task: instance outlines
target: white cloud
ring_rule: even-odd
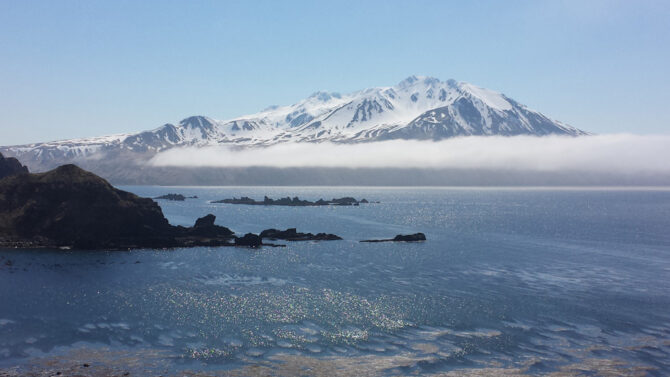
[[[312,143],[288,143],[260,148],[233,148],[225,146],[171,149],[157,154],[149,163],[155,166],[208,167],[248,167],[253,166],[276,167],[335,167],[356,168],[360,167],[383,168],[397,167],[404,168],[424,168],[511,169],[537,171],[555,171],[568,170],[610,172],[670,172],[670,135],[645,136],[626,134],[611,134],[579,137],[550,136],[546,137],[519,136],[515,137],[462,137],[435,142],[431,141],[400,140],[354,144]]]

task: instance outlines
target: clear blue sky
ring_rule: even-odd
[[[273,104],[290,104],[318,90],[347,92],[373,86],[392,85],[412,74],[450,78],[497,90],[551,117],[592,132],[670,133],[670,1],[611,1],[589,0],[565,1],[235,1],[50,1],[0,0],[0,145],[5,145],[151,129],[195,114],[224,119],[257,111]]]

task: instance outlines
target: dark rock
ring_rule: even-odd
[[[303,233],[297,232],[296,228],[290,228],[284,231],[273,229],[267,229],[261,232],[260,235],[261,238],[280,239],[290,241],[300,241],[323,240],[341,240],[342,238],[338,236],[333,234],[319,233],[315,235],[311,233]]]
[[[0,246],[93,249],[157,248],[191,246],[213,246],[232,245],[233,233],[227,228],[213,225],[214,215],[206,216],[198,222],[198,226],[187,228],[170,225],[156,202],[147,198],[141,198],[131,193],[116,189],[103,179],[74,165],[65,165],[48,172],[37,174],[19,174],[6,177],[0,180]]]
[[[337,199],[335,198],[331,200],[331,204],[338,205],[353,205],[358,203],[358,202],[355,198],[351,197],[345,197]]]
[[[316,235],[311,238],[311,240],[322,240],[326,241],[331,240],[342,240],[342,238],[338,236],[333,234],[321,233],[317,233]]]
[[[393,241],[400,242],[410,242],[425,241],[426,239],[425,235],[422,233],[414,233],[416,234],[406,235],[396,235],[393,240]]]
[[[235,245],[237,246],[256,247],[260,247],[262,244],[262,238],[258,235],[252,233],[248,233],[243,236],[244,237],[239,237],[235,238]]]
[[[214,221],[215,223],[216,216],[212,214],[209,214],[205,216],[197,219],[194,225],[194,228],[205,228],[214,226]]]
[[[257,201],[246,196],[240,198],[224,199],[211,202],[214,203],[234,204],[255,205],[265,205],[288,206],[323,206],[330,205],[351,206],[355,206],[361,203],[368,203],[367,200],[358,201],[354,198],[350,197],[339,198],[335,198],[329,201],[321,199],[315,202],[306,200],[302,200],[297,196],[292,198],[288,197],[277,199],[272,199],[266,196],[264,197],[263,201]]]
[[[170,193],[171,194],[167,194],[153,198],[156,199],[161,199],[175,201],[185,201],[186,197],[185,196],[180,194],[176,194]]]
[[[362,242],[376,243],[379,242],[415,242],[424,241],[427,239],[423,233],[416,233],[409,235],[397,235],[392,239],[365,240],[359,241]]]
[[[212,203],[216,203],[235,204],[250,204],[248,205],[261,204],[250,198],[246,197],[242,197],[238,199],[236,198],[219,200],[217,201],[212,201]]]
[[[297,228],[290,228],[284,231],[273,229],[268,229],[264,230],[260,233],[260,237],[263,238],[282,239],[293,238],[297,237]]]
[[[10,176],[18,174],[25,174],[29,173],[28,168],[24,166],[15,158],[5,158],[0,152],[0,179]]]
[[[234,233],[229,229],[225,227],[220,226],[213,224],[216,218],[213,214],[209,214],[205,216],[197,219],[193,227],[187,230],[187,234],[198,236],[215,237],[232,238]]]
[[[152,244],[152,240],[159,239],[170,233],[171,227],[163,215],[161,209],[153,200],[139,197],[133,194],[116,189],[103,179],[74,165],[65,165],[45,173],[13,175],[0,181],[0,234],[21,239],[42,239],[57,246],[71,246],[82,248],[139,241],[142,246]]]

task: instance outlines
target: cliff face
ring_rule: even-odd
[[[28,168],[24,166],[15,158],[5,158],[0,152],[0,179],[9,176],[19,174],[24,174],[29,173]]]
[[[28,240],[38,240],[42,243],[78,247],[93,247],[118,246],[125,243],[129,244],[162,246],[159,240],[170,234],[172,229],[160,208],[153,200],[139,197],[133,194],[116,189],[103,179],[74,165],[65,165],[48,172],[39,174],[17,174],[0,180],[0,233],[5,239]]]

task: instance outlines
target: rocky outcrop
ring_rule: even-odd
[[[425,235],[422,233],[414,233],[416,234],[406,235],[396,235],[392,241],[397,242],[410,242],[425,241],[426,239]]]
[[[186,228],[187,234],[191,236],[201,237],[220,238],[229,239],[234,236],[234,232],[227,227],[219,226],[214,224],[216,218],[213,214],[209,214],[196,220],[194,226],[190,228]]]
[[[156,199],[166,200],[177,201],[185,201],[185,199],[196,199],[199,197],[195,196],[187,197],[181,194],[171,193],[163,195],[153,198]]]
[[[185,201],[186,197],[180,194],[175,194],[169,193],[171,194],[167,194],[160,196],[156,197],[153,199],[158,199],[176,201]]]
[[[28,168],[24,166],[15,158],[5,158],[0,152],[0,179],[10,176],[18,174],[25,174],[29,173]]]
[[[248,233],[243,236],[244,237],[239,237],[235,238],[235,245],[238,246],[252,247],[255,248],[260,247],[262,244],[262,238],[258,235],[252,233]]]
[[[170,225],[156,202],[115,188],[103,179],[74,165],[65,165],[48,172],[37,174],[16,174],[0,180],[0,245],[27,247],[64,247],[82,249],[103,249],[154,248],[207,245],[228,245],[234,234],[227,228],[213,225],[214,216],[199,219],[196,226],[189,228]]]
[[[171,227],[163,215],[161,209],[153,200],[138,197],[133,194],[116,189],[103,179],[74,165],[65,165],[48,172],[39,174],[24,174],[8,177],[0,181],[0,234],[6,239],[31,240],[51,246],[68,246],[82,248],[114,247],[129,244],[140,246],[163,246],[164,238],[169,234]]]
[[[414,233],[416,234],[404,235],[397,235],[392,239],[367,240],[359,241],[362,242],[374,243],[381,242],[415,242],[424,241],[427,239],[423,233]]]
[[[263,201],[257,201],[246,196],[240,198],[224,199],[211,202],[213,203],[236,204],[253,205],[296,206],[325,206],[329,205],[344,206],[357,206],[363,203],[369,203],[365,198],[359,201],[352,197],[334,198],[328,201],[321,199],[314,202],[306,200],[302,200],[297,196],[292,198],[288,197],[277,199],[272,199],[266,196],[264,197]]]
[[[341,240],[342,238],[336,235],[332,234],[320,233],[316,234],[308,233],[303,233],[297,232],[296,228],[290,228],[283,231],[275,229],[267,229],[261,232],[260,235],[261,238],[275,239],[279,239],[289,241],[306,241],[337,240]]]
[[[250,232],[239,238],[228,228],[215,224],[216,217],[211,214],[199,218],[192,227],[170,225],[156,202],[115,188],[105,180],[74,165],[64,165],[46,173],[30,174],[19,164],[10,175],[0,179],[0,247],[37,247],[54,248],[99,249],[161,248],[203,246],[238,246],[253,247],[282,245],[263,243],[264,238],[291,241],[309,241],[342,240],[338,235],[323,233],[302,233],[293,228],[283,230],[267,229],[257,235]],[[388,240],[367,240],[361,242],[422,241],[427,238],[421,233],[410,235],[400,235]],[[325,202],[329,205],[355,205],[359,203],[353,198],[346,197]],[[10,159],[1,159],[6,166],[16,166]],[[297,198],[287,199],[293,203],[305,202]]]

